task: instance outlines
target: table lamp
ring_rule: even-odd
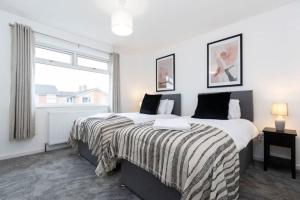
[[[275,121],[275,123],[276,131],[280,131],[280,132],[284,131],[285,127],[285,118],[284,120],[283,116],[287,116],[288,115],[287,104],[285,103],[274,103],[272,106],[272,115],[276,115],[277,117]]]

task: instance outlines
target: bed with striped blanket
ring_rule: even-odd
[[[80,118],[74,121],[72,128],[70,133],[69,142],[74,149],[78,150],[78,142],[81,141],[87,144],[89,149],[91,150],[91,154],[97,158],[99,162],[104,152],[111,140],[113,133],[120,128],[132,125],[134,124],[133,120],[123,116],[113,114],[106,117],[96,117]]]
[[[113,135],[112,140],[102,157],[96,170],[101,174],[105,174],[115,168],[118,159],[125,159],[157,177],[161,182],[170,187],[174,188],[182,194],[181,200],[218,199],[238,199],[239,179],[239,153],[231,137],[225,132],[217,128],[211,126],[198,124],[192,124],[192,129],[185,131],[159,130],[154,130],[152,126],[153,122],[140,125],[134,125],[119,129]]]

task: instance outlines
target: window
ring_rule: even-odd
[[[97,69],[101,69],[106,70],[108,69],[108,67],[107,63],[106,63],[99,61],[95,60],[82,57],[78,56],[80,57],[77,57],[79,67],[80,66],[89,67]]]
[[[73,97],[68,97],[67,99],[67,103],[73,103]]]
[[[91,101],[90,97],[83,97],[82,100],[83,103],[90,103]]]
[[[72,55],[70,54],[64,53],[57,51],[49,50],[44,48],[36,47],[35,50],[35,57],[38,58],[45,59],[51,61],[56,61],[58,62],[71,64],[72,60]]]
[[[109,105],[110,89],[110,85],[109,60],[104,60],[86,56],[80,56],[75,52],[65,52],[62,50],[38,46],[35,49],[35,99],[37,105],[75,105],[80,104],[103,105]]]

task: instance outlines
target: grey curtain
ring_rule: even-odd
[[[120,112],[120,67],[119,54],[115,53],[113,53],[112,55],[111,53],[112,65],[112,111],[116,113]]]
[[[10,140],[22,140],[33,137],[35,134],[35,119],[34,115],[33,92],[33,63],[34,57],[34,33],[30,27],[19,24],[14,24],[11,29],[12,42],[11,53],[11,87],[10,110]]]

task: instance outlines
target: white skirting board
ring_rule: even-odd
[[[25,156],[32,155],[49,151],[61,149],[68,148],[72,147],[69,144],[65,143],[62,144],[52,145],[45,144],[45,147],[34,150],[29,151],[16,154],[7,155],[3,156],[0,156],[0,160],[12,159],[14,158],[21,157]]]
[[[24,156],[31,155],[44,152],[45,150],[44,148],[40,148],[38,149],[29,151],[16,154],[6,155],[4,156],[0,156],[0,160],[3,160],[15,158]]]

